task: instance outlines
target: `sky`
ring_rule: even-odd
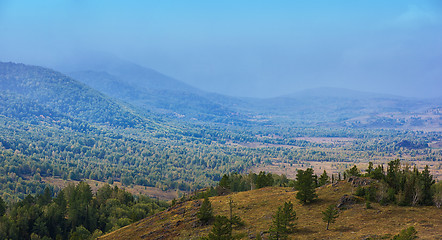
[[[216,1],[198,0],[124,1],[102,0],[38,0],[0,0],[0,61],[11,61],[57,68],[72,59],[102,53],[140,64],[207,91],[235,96],[256,97],[273,97],[292,93],[305,89],[319,87],[334,87],[414,97],[442,97],[442,1],[438,0],[345,0],[318,0],[302,1],[286,0],[262,1],[230,0]]]

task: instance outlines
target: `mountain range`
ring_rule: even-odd
[[[48,112],[52,118],[61,115],[89,122],[115,126],[134,126],[150,119],[155,115],[164,118],[187,122],[226,124],[288,124],[295,123],[301,126],[319,126],[382,128],[416,128],[436,130],[441,128],[441,120],[440,109],[442,105],[442,99],[419,99],[333,88],[319,88],[300,91],[290,95],[267,99],[240,98],[205,92],[154,70],[132,63],[114,60],[108,62],[85,65],[77,68],[71,72],[62,73],[42,67],[11,63],[0,63],[1,97],[3,113],[19,115],[33,111],[20,111],[12,106],[17,102],[24,101],[31,105],[30,109],[40,109],[35,113]]]

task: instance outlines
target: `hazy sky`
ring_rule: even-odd
[[[20,62],[49,66],[55,66],[82,53],[104,52],[149,67],[205,90],[238,96],[253,96],[268,97],[291,93],[302,89],[322,86],[341,87],[359,90],[422,97],[442,96],[442,0],[333,0],[287,1],[283,0],[253,1],[230,0],[214,1],[201,0],[151,1],[72,0],[68,1],[56,0],[50,1],[0,0],[0,60]]]

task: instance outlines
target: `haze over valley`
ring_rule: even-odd
[[[20,3],[0,0],[0,239],[375,239],[441,239],[442,169],[442,73],[438,64],[442,51],[439,43],[442,5],[433,0],[354,3],[339,1],[334,4],[322,0],[310,3],[274,2],[257,1],[252,3],[228,1],[221,3],[167,1],[161,3],[129,1],[123,4],[112,1],[52,3],[48,1]]]

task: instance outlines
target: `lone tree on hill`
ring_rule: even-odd
[[[305,170],[298,170],[297,175],[296,190],[298,190],[298,193],[296,194],[296,198],[305,204],[313,201],[317,198],[317,194],[315,193],[316,181],[315,183],[314,173],[312,168],[309,168],[304,171]]]
[[[339,215],[338,216],[338,211],[335,207],[334,205],[329,205],[329,206],[326,210],[322,212],[323,216],[323,221],[327,223],[326,230],[330,229],[329,228],[329,224],[331,223],[334,223],[336,219]]]
[[[206,224],[210,222],[213,218],[213,211],[211,203],[207,195],[206,195],[202,204],[197,214],[197,216],[202,223]]]
[[[284,205],[279,207],[276,213],[273,217],[273,222],[271,227],[270,228],[270,239],[274,239],[276,240],[283,239],[287,239],[288,234],[293,232],[294,230],[294,225],[296,224],[292,223],[297,219],[296,214],[296,213],[293,209],[293,204],[289,201],[290,202],[285,202]]]

